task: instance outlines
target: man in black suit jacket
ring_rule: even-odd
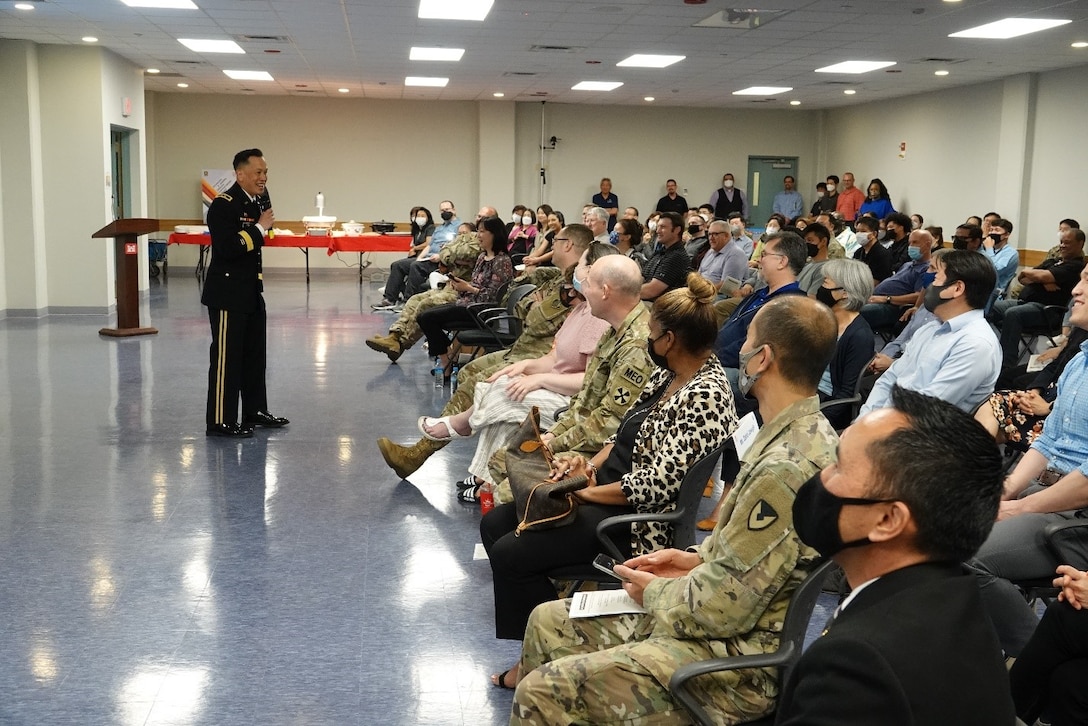
[[[212,201],[207,216],[212,252],[201,302],[208,307],[212,338],[210,350],[209,385],[206,419],[207,436],[251,437],[255,426],[282,427],[290,421],[267,413],[266,379],[266,314],[263,296],[261,249],[275,219],[266,189],[268,168],[260,149],[247,149],[236,154],[233,163],[237,183]],[[237,423],[239,394],[242,401],[242,424]]]
[[[941,400],[896,387],[893,391],[893,407],[872,411],[841,436],[838,462],[811,479],[798,491],[793,510],[798,537],[842,566],[853,591],[842,604],[825,632],[802,656],[790,675],[778,702],[776,725],[858,726],[1011,725],[1015,720],[1006,670],[995,633],[981,605],[977,584],[960,566],[985,540],[995,519],[1002,486],[1001,459],[993,439],[966,414]]]

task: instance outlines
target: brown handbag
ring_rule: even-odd
[[[530,529],[539,530],[561,527],[572,522],[576,516],[578,501],[573,492],[586,487],[589,479],[582,475],[556,481],[550,479],[554,461],[553,453],[541,439],[538,407],[534,406],[517,431],[508,442],[506,463],[509,480],[519,522],[515,530],[515,537]]]

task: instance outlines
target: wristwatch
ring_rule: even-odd
[[[888,295],[886,297],[886,302],[887,304],[891,304],[892,302],[892,296]]]

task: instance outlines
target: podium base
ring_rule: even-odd
[[[143,335],[151,335],[159,332],[156,328],[150,327],[140,327],[138,328],[103,328],[99,330],[99,335],[111,337],[129,337]]]

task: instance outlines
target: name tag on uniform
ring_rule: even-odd
[[[746,453],[759,430],[755,412],[750,412],[741,418],[733,435],[734,442],[739,460],[743,460]]]

